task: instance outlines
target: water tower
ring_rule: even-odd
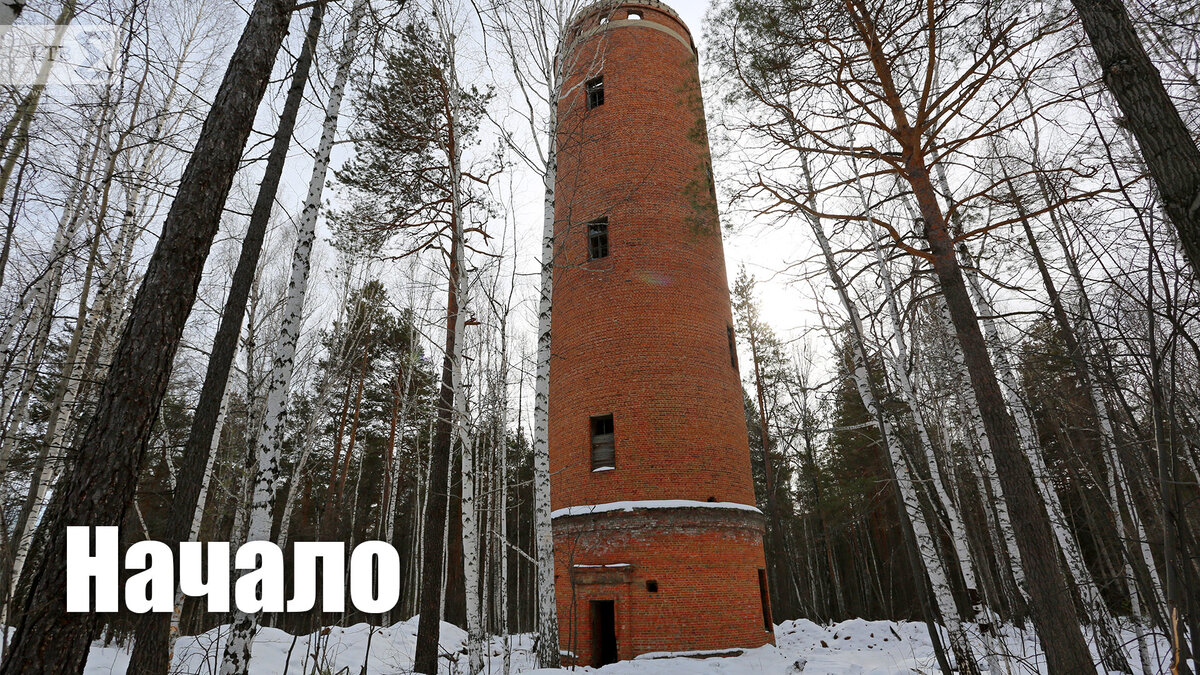
[[[559,111],[555,278],[549,411],[549,441],[560,643],[570,662],[597,666],[651,652],[719,652],[774,643],[764,559],[762,515],[756,508],[730,302],[694,44],[686,26],[669,6],[651,1],[592,3],[576,16],[560,49],[568,77]]]

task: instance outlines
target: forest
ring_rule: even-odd
[[[576,94],[562,45],[578,36],[574,18],[597,7],[662,6],[646,0],[0,0],[0,221],[0,675],[35,673],[493,673],[572,667],[555,605],[548,397],[558,353],[551,330],[557,262],[556,202],[581,187],[557,184],[563,102]],[[731,344],[740,378],[776,643],[726,659],[637,660],[606,667],[606,673],[1196,673],[1200,634],[1200,2],[1193,0],[678,0],[670,4],[691,30],[703,97],[698,136],[712,147],[709,187],[717,202],[732,308]],[[387,542],[399,552],[398,603],[386,612],[322,603],[337,579],[324,560],[315,599],[280,612],[216,609],[179,583],[200,542],[272,542],[284,552],[286,598],[300,598],[305,544]],[[166,611],[66,612],[68,526],[119,526],[121,550],[149,541],[179,560]],[[902,656],[874,661],[833,640],[884,640]],[[124,559],[123,579],[153,562]]]

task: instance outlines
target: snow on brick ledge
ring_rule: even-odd
[[[729,502],[706,502],[691,500],[643,500],[641,501],[622,501],[591,505],[582,505],[564,508],[556,510],[551,513],[551,519],[562,517],[593,514],[618,511],[631,512],[635,510],[652,509],[710,508],[748,511],[761,514],[760,510],[754,506],[745,504]]]

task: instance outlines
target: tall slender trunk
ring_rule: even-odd
[[[76,16],[78,0],[66,0],[55,22],[56,28],[52,41],[47,50],[47,57],[43,59],[34,83],[26,94],[17,105],[13,115],[0,133],[0,200],[4,198],[13,169],[27,146],[32,122],[49,79],[50,71],[64,39],[67,28]],[[16,17],[15,11],[11,18]]]
[[[453,40],[450,29],[444,23],[440,27],[444,37],[448,38],[448,69],[440,74],[446,124],[446,141],[443,149],[448,160],[451,238],[446,313],[446,332],[435,438],[430,469],[430,496],[424,536],[422,582],[420,597],[420,612],[413,672],[436,675],[438,671],[440,628],[445,590],[443,583],[443,555],[447,550],[446,539],[450,529],[447,517],[451,484],[450,467],[453,454],[453,435],[456,412],[456,384],[461,374],[461,347],[466,317],[459,299],[466,291],[464,236],[461,154],[458,119],[460,91],[455,69]],[[445,16],[438,16],[438,22],[445,22]]]
[[[934,491],[929,495],[931,504],[935,506],[935,517],[945,516],[947,529],[962,574],[972,618],[980,614],[976,579],[957,507],[945,489],[936,460],[936,452],[930,439],[921,409],[907,370],[908,348],[903,332],[900,313],[888,263],[879,245],[878,238],[872,234],[871,239],[890,321],[895,352],[885,346],[884,351],[890,358],[892,368],[917,431],[921,458],[927,466]],[[868,217],[873,217],[872,206],[862,182],[861,173],[856,162],[852,157],[851,164],[854,174],[854,185],[860,201]]]
[[[448,501],[454,402],[453,372],[456,344],[462,325],[458,301],[458,278],[461,272],[458,262],[458,249],[460,245],[456,229],[451,249],[450,278],[446,310],[446,333],[440,392],[437,407],[437,416],[431,452],[428,486],[428,502],[424,523],[423,558],[419,607],[420,616],[414,672],[436,675],[442,601],[443,556],[444,552]]]
[[[1120,523],[1125,534],[1124,540],[1120,542],[1124,580],[1137,630],[1136,638],[1144,672],[1150,670],[1144,631],[1140,629],[1147,624],[1142,614],[1133,566],[1134,557],[1130,542],[1138,542],[1138,534],[1133,527],[1136,517],[1131,504],[1125,504],[1126,491],[1121,488],[1120,460],[1116,451],[1116,441],[1103,399],[1090,372],[1086,353],[1080,343],[1060,297],[1057,285],[1050,273],[1027,215],[1023,202],[1009,178],[1009,195],[1018,211],[1029,248],[1046,291],[1055,321],[1069,353],[1079,386],[1084,390],[1087,412],[1094,421],[1101,448],[1102,459],[1107,479],[1106,484],[1111,512]],[[1155,602],[1151,595],[1149,602]]]
[[[300,223],[279,337],[274,353],[262,424],[254,441],[257,472],[253,493],[248,541],[270,541],[277,492],[276,485],[281,472],[280,455],[286,429],[287,404],[312,264],[312,251],[316,236],[316,227],[345,85],[348,79],[362,15],[365,9],[365,0],[356,0],[351,10],[351,20],[339,56],[338,67],[332,87]],[[239,611],[235,617],[224,652],[220,671],[222,675],[246,675],[259,616]]]
[[[249,296],[258,270],[258,262],[290,147],[324,15],[324,4],[317,3],[313,9],[300,54],[297,61],[253,209],[210,354],[205,378],[180,466],[175,493],[168,510],[167,527],[161,539],[178,550],[178,544],[189,537],[206,479],[202,472],[210,467],[218,421],[224,409],[229,372],[236,354]],[[137,635],[129,667],[133,673],[165,673],[170,666],[169,616],[147,612],[138,620]]]
[[[538,310],[536,368],[534,394],[532,452],[533,456],[534,540],[537,558],[536,580],[537,634],[537,662],[541,668],[558,668],[561,664],[554,573],[555,568],[551,505],[548,423],[549,381],[551,367],[553,282],[556,245],[554,237],[557,163],[557,98],[549,100],[548,147],[544,174],[543,223]],[[557,92],[557,83],[553,83],[549,90]]]
[[[1150,174],[1155,180],[1164,209],[1173,223],[1194,272],[1200,273],[1200,149],[1174,105],[1125,8],[1123,0],[1072,0],[1096,55],[1104,81],[1124,115],[1123,125],[1135,135]]]
[[[1030,464],[1035,485],[1048,513],[1048,522],[1055,541],[1065,560],[1074,585],[1079,592],[1107,667],[1128,673],[1129,667],[1118,637],[1115,622],[1084,559],[1073,533],[1069,531],[1061,500],[1051,478],[1040,447],[1030,411],[1020,396],[1016,375],[1007,354],[1007,350],[996,323],[997,312],[979,277],[976,264],[965,246],[961,246],[959,254],[966,262],[966,278],[982,312],[980,323],[1003,386],[1002,393],[1016,424],[1019,441]]]
[[[468,663],[467,674],[475,675],[483,670],[483,648],[484,634],[483,615],[481,609],[480,582],[481,578],[479,510],[477,504],[479,491],[477,467],[480,463],[478,455],[479,439],[471,433],[466,413],[465,394],[462,388],[462,377],[460,364],[455,380],[456,398],[455,413],[458,441],[463,455],[462,466],[463,493],[462,498],[462,534],[466,609]],[[461,364],[461,340],[458,340],[460,352],[455,360]],[[460,294],[465,290],[460,282]]]
[[[850,296],[819,218],[809,214],[809,224],[822,252],[827,274],[849,318],[854,362],[853,378],[863,405],[878,426],[896,490],[902,528],[911,532],[912,546],[915,550],[914,573],[917,577],[916,587],[924,594],[926,587],[926,580],[945,624],[960,672],[978,674],[978,669],[965,628],[956,607],[946,571],[938,552],[938,547],[924,515],[916,489],[916,483],[903,456],[902,447],[881,407],[870,376],[865,344],[865,333],[859,313]],[[808,194],[815,194],[806,159],[802,159]],[[931,632],[936,630],[932,615],[929,622]]]
[[[1124,494],[1128,502],[1128,515],[1134,531],[1133,540],[1137,542],[1143,566],[1148,577],[1147,600],[1152,616],[1157,616],[1159,623],[1165,630],[1167,622],[1161,615],[1161,608],[1165,606],[1162,594],[1162,584],[1149,543],[1137,501],[1133,496],[1134,485],[1121,458],[1110,418],[1100,390],[1100,377],[1090,349],[1082,348],[1093,341],[1099,342],[1100,352],[1096,358],[1104,359],[1111,369],[1111,359],[1107,357],[1105,343],[1098,330],[1094,335],[1088,326],[1096,324],[1085,282],[1076,257],[1069,243],[1064,225],[1055,208],[1049,212],[1050,221],[1056,238],[1062,249],[1068,272],[1079,298],[1080,310],[1079,333],[1077,339],[1081,346],[1084,367],[1091,377],[1091,392],[1097,412],[1101,431],[1112,439],[1113,467],[1116,471],[1112,484]],[[1041,196],[1047,205],[1053,203],[1052,189],[1045,177],[1039,173],[1038,184]],[[1129,413],[1129,420],[1134,424],[1136,434],[1136,419]],[[1123,393],[1118,389],[1115,394],[1122,400]]]
[[[1183,566],[1189,564],[1181,556],[1180,525],[1181,515],[1177,498],[1176,475],[1176,458],[1164,417],[1168,414],[1163,389],[1162,365],[1165,358],[1158,346],[1157,321],[1153,292],[1155,286],[1153,256],[1147,262],[1147,281],[1151,294],[1146,301],[1147,331],[1150,367],[1150,389],[1154,447],[1156,452],[1160,499],[1162,506],[1162,531],[1167,631],[1172,653],[1169,669],[1172,675],[1188,675],[1192,672],[1188,665],[1189,649],[1184,634],[1184,614],[1188,609],[1187,589],[1183,586]]]
[[[993,449],[998,476],[1016,529],[1016,539],[1030,588],[1029,606],[1051,671],[1064,673],[1087,672],[1093,665],[1065,579],[1056,556],[1048,516],[1038,497],[1028,458],[1023,454],[1013,420],[1005,407],[1005,403],[956,254],[955,239],[951,233],[934,188],[926,153],[931,144],[924,129],[913,126],[894,81],[891,62],[881,43],[873,38],[876,29],[861,2],[855,0],[855,15],[871,64],[883,87],[882,94],[892,119],[890,132],[900,146],[904,163],[901,175],[910,186],[921,213],[929,250],[925,257],[930,262],[953,323],[989,441]]]
[[[95,414],[69,455],[69,463],[47,515],[43,550],[56,552],[28,568],[30,580],[11,648],[0,670],[3,675],[75,672],[82,671],[92,639],[103,619],[95,614],[64,614],[61,604],[67,577],[65,551],[67,526],[119,525],[134,496],[137,475],[155,413],[165,393],[169,374],[233,178],[288,24],[290,3],[283,0],[257,0],[254,6],[184,173],[99,397]]]
[[[1091,657],[1080,630],[1080,624],[1056,555],[1048,516],[1039,499],[1028,458],[1018,442],[1014,423],[1005,407],[1005,401],[988,355],[987,348],[956,257],[954,246],[922,158],[912,159],[906,173],[923,215],[935,274],[954,325],[990,444],[993,450],[999,480],[1012,517],[1017,543],[1030,592],[1029,605],[1051,672],[1085,672],[1092,667]],[[919,146],[918,135],[910,147]]]

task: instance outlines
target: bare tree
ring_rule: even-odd
[[[82,671],[93,636],[100,627],[99,616],[62,613],[60,602],[66,583],[65,543],[67,526],[120,525],[133,498],[136,479],[154,415],[165,391],[172,364],[233,177],[290,18],[290,3],[280,0],[257,1],[194,150],[130,314],[130,318],[102,388],[94,417],[68,456],[68,466],[57,488],[45,521],[46,537],[40,548],[47,553],[31,571],[13,641],[0,673],[57,673]]]

